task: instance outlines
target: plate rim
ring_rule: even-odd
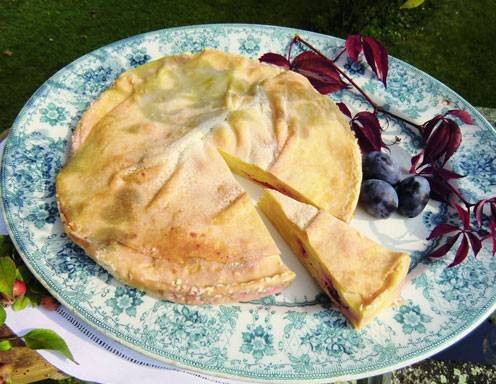
[[[0,184],[1,210],[10,237],[24,262],[33,274],[53,296],[57,298],[70,312],[90,326],[95,328],[111,339],[154,359],[185,369],[219,377],[248,381],[281,383],[298,382],[324,383],[333,380],[351,380],[378,375],[410,365],[422,360],[448,347],[461,339],[481,324],[490,314],[496,310],[496,295],[480,310],[477,316],[477,320],[469,324],[465,323],[460,327],[461,331],[451,333],[440,341],[416,351],[406,354],[402,360],[395,364],[374,364],[379,368],[369,369],[349,369],[340,376],[332,376],[332,372],[318,373],[302,373],[297,376],[293,373],[289,374],[279,374],[274,377],[269,374],[263,377],[257,376],[257,372],[236,369],[237,374],[228,373],[225,368],[218,368],[199,367],[193,362],[189,364],[181,357],[175,360],[173,354],[168,353],[169,357],[157,354],[129,341],[120,331],[111,330],[84,310],[70,304],[56,292],[29,262],[28,252],[20,245],[21,236],[16,229],[13,220],[6,209],[6,202],[3,195],[3,188],[5,181],[5,174],[4,153],[10,149],[12,138],[11,133],[21,131],[20,120],[29,109],[40,93],[48,86],[51,79],[72,67],[79,62],[99,51],[156,33],[167,31],[175,31],[195,29],[227,28],[231,27],[250,28],[254,33],[258,29],[275,29],[289,33],[301,33],[322,38],[331,38],[344,42],[341,38],[297,28],[259,24],[237,23],[213,23],[190,25],[154,30],[130,36],[99,47],[77,58],[54,73],[34,92],[21,109],[13,123],[1,154]],[[409,69],[433,82],[437,86],[461,101],[465,107],[496,135],[496,128],[473,106],[455,91],[440,81],[425,72],[402,60],[389,56]],[[245,376],[238,376],[239,372]]]

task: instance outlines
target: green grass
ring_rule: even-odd
[[[51,75],[63,66],[87,52],[116,40],[139,33],[169,27],[203,23],[236,22],[269,24],[296,27],[341,36],[357,31],[369,33],[381,39],[392,54],[424,70],[447,84],[475,105],[496,107],[496,2],[492,0],[427,0],[426,5],[417,9],[402,12],[398,9],[403,0],[380,0],[375,2],[367,0],[332,0],[322,1],[292,0],[281,1],[235,0],[186,1],[92,0],[0,0],[0,130],[10,127],[16,115],[29,96]],[[7,50],[13,52],[11,56],[1,53]]]

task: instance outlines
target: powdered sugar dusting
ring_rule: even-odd
[[[308,204],[304,204],[289,197],[281,193],[274,190],[268,190],[268,194],[269,193],[280,203],[283,209],[289,220],[296,224],[300,229],[304,230],[318,213],[318,209],[313,206]]]

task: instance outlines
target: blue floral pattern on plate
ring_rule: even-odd
[[[213,48],[254,57],[268,51],[284,53],[291,38],[296,32],[331,55],[339,51],[344,41],[332,37],[285,28],[245,25],[206,25],[162,30],[129,38],[94,51],[70,64],[47,81],[28,101],[15,122],[5,148],[1,168],[1,180],[3,211],[14,241],[27,264],[38,278],[58,299],[87,322],[122,343],[153,357],[208,374],[274,382],[327,382],[331,379],[348,379],[373,375],[415,362],[454,342],[476,326],[496,307],[496,260],[485,247],[476,260],[471,259],[457,268],[446,269],[447,260],[433,262],[424,259],[425,252],[432,248],[425,240],[426,235],[447,213],[445,207],[432,203],[421,217],[406,221],[395,218],[380,222],[361,221],[366,234],[380,239],[386,246],[411,252],[415,261],[402,293],[403,305],[388,310],[363,330],[355,331],[318,291],[309,286],[249,303],[218,306],[186,306],[158,300],[116,281],[67,238],[60,223],[55,197],[55,177],[65,159],[67,140],[87,106],[124,71],[164,55],[200,51],[206,48]],[[430,77],[407,64],[392,58],[387,91],[362,64],[350,64],[344,56],[339,61],[372,96],[390,109],[422,122],[439,112],[455,106],[468,110],[475,118],[475,126],[463,127],[463,148],[451,162],[456,171],[470,174],[458,184],[472,196],[487,195],[496,193],[496,137],[492,128],[473,108],[454,92]],[[419,135],[398,122],[387,121],[386,139],[402,138],[401,144],[393,148],[394,155],[408,165],[409,156],[418,150]],[[368,107],[361,96],[347,90],[332,95],[332,99],[344,101],[355,112]],[[361,220],[358,213],[354,225]]]

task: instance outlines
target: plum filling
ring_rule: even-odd
[[[308,254],[304,247],[304,246],[300,239],[297,238],[296,241],[298,245],[300,253],[304,258],[308,258]]]
[[[329,276],[325,275],[324,274],[323,281],[324,285],[330,297],[338,304],[344,308],[348,308],[348,306],[344,303],[342,301],[340,297]]]

